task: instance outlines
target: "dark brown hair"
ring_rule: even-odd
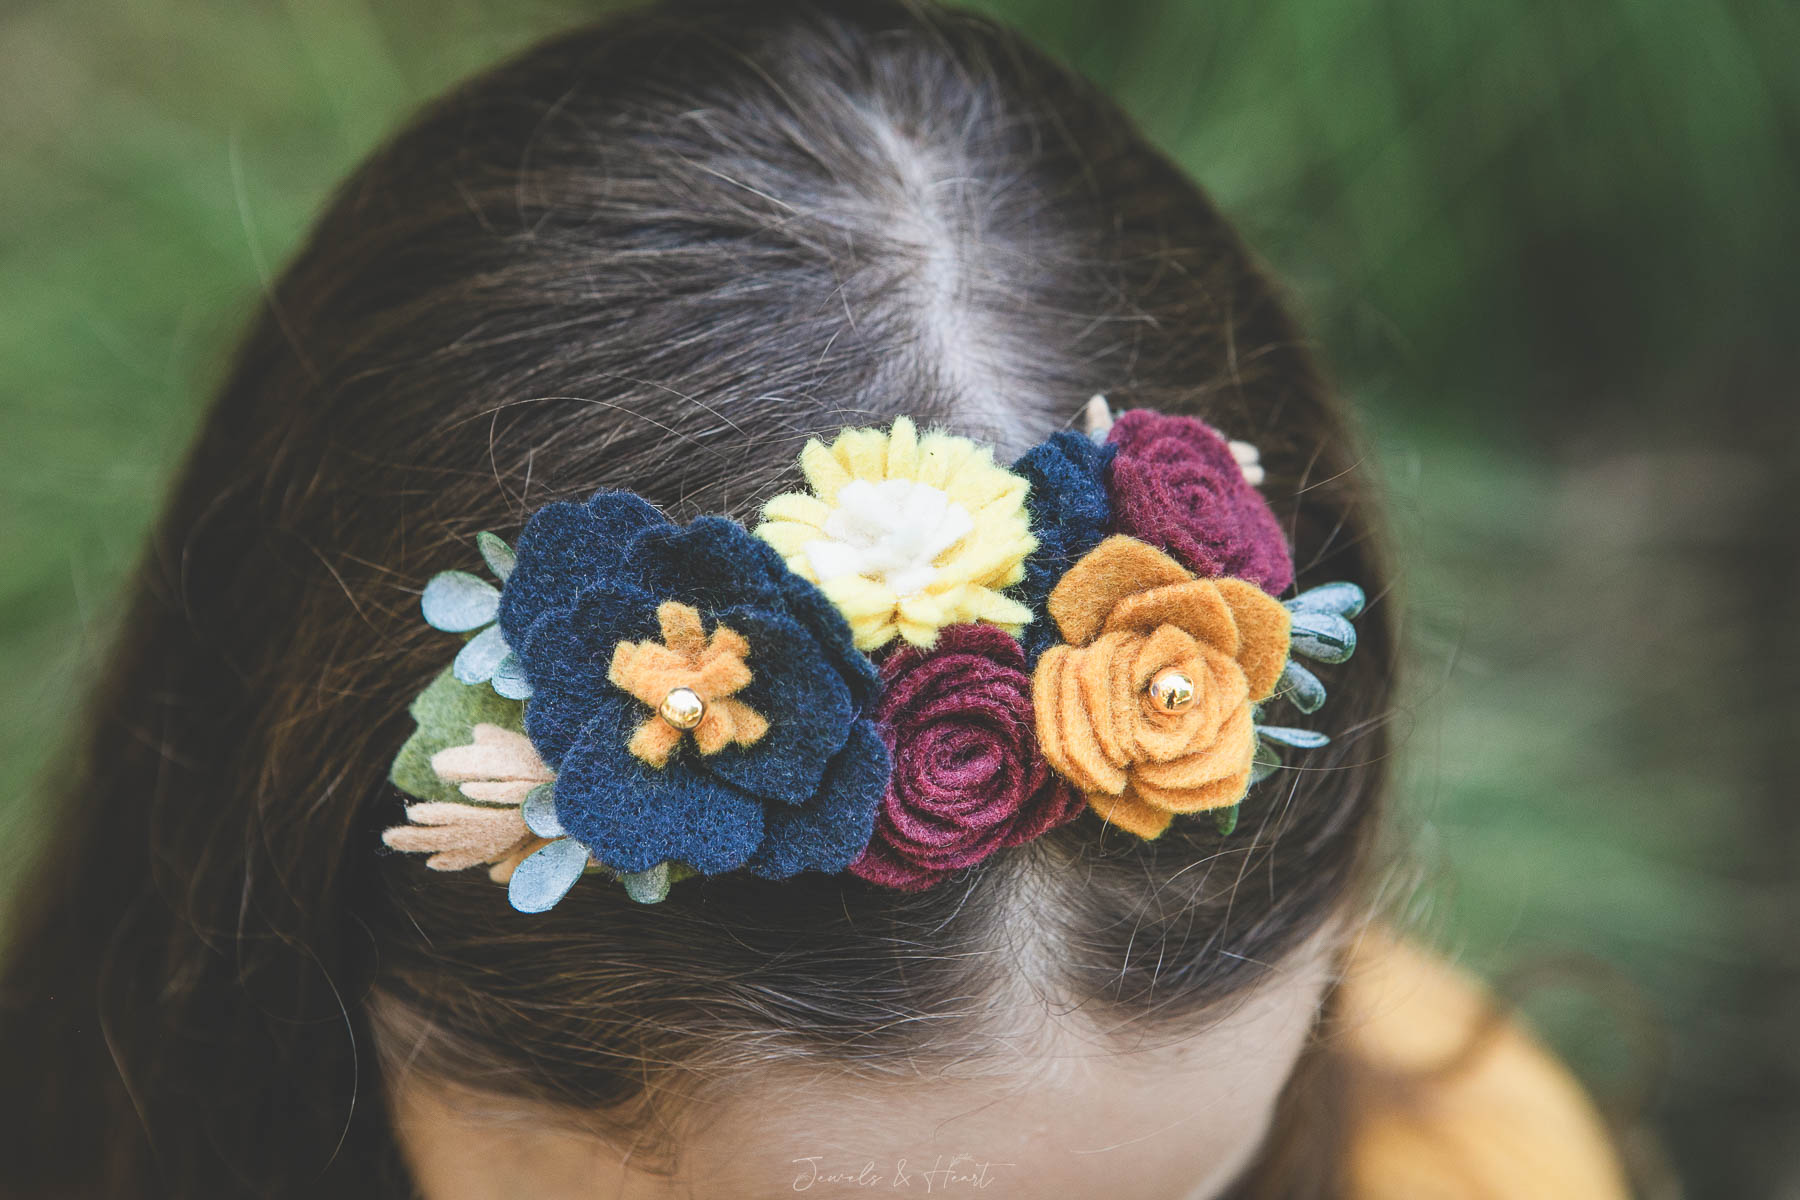
[[[1018,994],[1076,1008],[1121,1039],[1182,1025],[1257,981],[1355,894],[1379,812],[1391,662],[1382,577],[1352,436],[1266,275],[1204,196],[1096,89],[988,20],[909,2],[667,4],[556,38],[450,91],[372,156],[341,188],[255,318],[147,548],[121,630],[55,796],[52,840],[22,906],[0,994],[0,1055],[9,1102],[0,1148],[13,1195],[363,1196],[407,1190],[381,1101],[382,1058],[405,1028],[425,1028],[413,1065],[457,1083],[579,1111],[630,1114],[669,1066],[698,1076],[808,1059],[879,1075],[898,1062],[977,1053]],[[481,871],[437,875],[378,843],[402,804],[384,772],[410,727],[405,706],[444,664],[446,640],[419,619],[419,589],[435,571],[470,564],[477,530],[513,534],[535,506],[609,487],[635,490],[679,520],[714,511],[745,518],[785,484],[803,439],[900,413],[998,444],[1006,458],[1063,426],[1098,391],[1115,405],[1197,414],[1262,448],[1268,497],[1291,535],[1302,586],[1347,577],[1373,594],[1356,659],[1327,673],[1332,700],[1314,722],[1335,740],[1253,791],[1236,834],[1187,818],[1149,843],[1084,818],[915,895],[815,873],[776,883],[738,874],[688,881],[652,907],[590,880],[548,914],[522,917]],[[1258,1190],[1282,1190],[1301,1177],[1278,1136]]]

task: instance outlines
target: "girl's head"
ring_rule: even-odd
[[[1197,416],[1258,446],[1303,586],[1333,577],[1383,590],[1352,437],[1268,279],[1212,206],[1102,95],[990,21],[907,3],[668,4],[553,40],[451,91],[351,176],[260,310],[158,527],[56,813],[56,840],[14,943],[0,1034],[16,1077],[42,1080],[37,1114],[7,1130],[32,1182],[201,1195],[395,1194],[405,1148],[428,1197],[509,1180],[540,1195],[605,1195],[628,1156],[634,1195],[658,1195],[651,1168],[687,1173],[697,1197],[773,1195],[841,1173],[979,1169],[1011,1195],[1213,1196],[1230,1181],[1275,1192],[1329,1166],[1330,1113],[1315,1102],[1330,1053],[1308,1042],[1379,814],[1390,655],[1380,602],[1359,622],[1365,648],[1331,674],[1330,746],[1253,790],[1234,835],[1190,818],[1149,842],[1085,817],[916,893],[813,872],[777,882],[739,873],[680,883],[661,905],[636,905],[614,886],[580,885],[549,913],[522,916],[482,871],[438,875],[378,844],[401,807],[385,771],[410,727],[406,705],[442,666],[443,639],[418,620],[419,590],[435,571],[467,564],[477,530],[511,533],[544,502],[629,488],[681,521],[706,512],[752,521],[761,502],[795,483],[794,456],[807,438],[900,415],[996,444],[1004,460],[1072,422],[1086,398]]]

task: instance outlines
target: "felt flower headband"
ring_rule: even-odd
[[[441,871],[485,866],[521,912],[547,911],[587,872],[613,876],[634,901],[658,902],[679,879],[742,870],[776,880],[809,870],[852,873],[875,884],[915,891],[1091,811],[1137,837],[1156,839],[1178,815],[1209,811],[1228,834],[1248,788],[1281,765],[1275,747],[1320,747],[1324,734],[1262,723],[1262,706],[1279,697],[1310,714],[1325,701],[1324,685],[1295,656],[1336,664],[1352,653],[1362,590],[1337,582],[1278,600],[1293,584],[1292,554],[1265,500],[1257,452],[1195,419],[1135,409],[1116,418],[1099,396],[1088,407],[1089,433],[1060,432],[1004,469],[987,447],[897,418],[888,429],[850,429],[802,451],[805,489],[771,499],[754,529],[717,515],[677,525],[633,493],[603,490],[584,503],[553,502],[532,513],[515,548],[490,532],[476,539],[494,583],[462,570],[439,573],[423,591],[422,614],[433,628],[470,635],[453,661],[410,706],[416,729],[395,758],[389,778],[415,801],[383,841]]]

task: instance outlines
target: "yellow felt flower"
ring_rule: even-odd
[[[1029,482],[994,463],[991,450],[964,438],[933,432],[920,437],[912,421],[900,416],[889,431],[849,428],[828,445],[814,439],[803,450],[800,464],[812,491],[783,494],[768,502],[755,533],[781,553],[790,569],[820,587],[849,623],[859,650],[873,650],[899,637],[917,646],[930,647],[943,626],[980,622],[996,624],[1016,636],[1032,616],[1027,606],[1001,593],[1023,579],[1025,558],[1037,547],[1024,504]]]

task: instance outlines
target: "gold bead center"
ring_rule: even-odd
[[[669,692],[659,707],[659,714],[664,721],[677,730],[688,731],[694,729],[703,719],[705,712],[705,703],[693,689],[679,686]]]
[[[1194,682],[1187,674],[1177,669],[1169,669],[1162,672],[1153,679],[1148,690],[1149,697],[1154,706],[1163,712],[1170,713],[1185,711],[1193,705],[1197,694]]]

